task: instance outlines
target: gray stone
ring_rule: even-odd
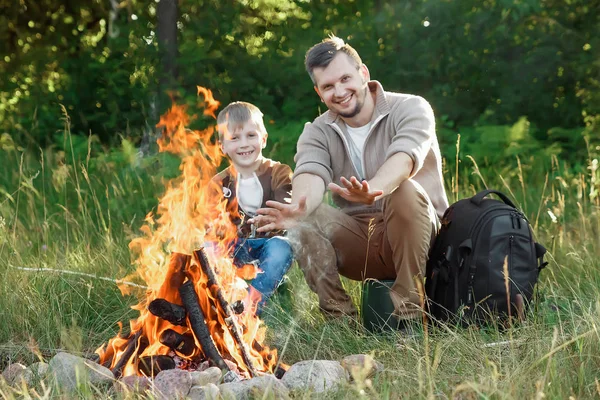
[[[345,357],[341,362],[341,364],[348,373],[352,380],[359,381],[363,381],[374,376],[374,375],[383,371],[384,365],[372,358],[370,355],[362,354],[356,354]]]
[[[8,365],[2,373],[2,376],[6,382],[10,385],[18,384],[24,376],[27,370],[26,366],[20,363],[14,363],[9,365]]]
[[[347,381],[347,373],[338,361],[322,360],[309,360],[299,362],[291,366],[289,370],[283,375],[282,381],[289,389],[293,390],[298,389],[305,390],[309,389],[317,393],[321,393],[335,388],[341,384]]]
[[[211,383],[216,385],[220,382],[222,373],[218,367],[211,367],[203,371],[194,371],[190,373],[192,381],[192,385],[197,386],[205,386]]]
[[[240,372],[238,367],[237,364],[229,360],[225,359],[224,361],[227,366],[229,369],[231,371],[239,375]]]
[[[49,372],[52,373],[57,383],[61,389],[70,391],[76,389],[78,385],[88,383],[93,386],[98,386],[112,383],[115,377],[109,369],[92,361],[73,355],[66,353],[60,352],[53,357],[49,363]]]
[[[224,374],[222,379],[223,383],[230,383],[237,382],[241,380],[241,377],[235,372],[230,370]]]
[[[237,382],[226,383],[219,386],[220,393],[223,399],[228,400],[245,400],[266,398],[273,399],[289,399],[289,389],[278,379],[272,375],[265,375]]]
[[[28,386],[45,378],[49,368],[48,364],[44,362],[37,362],[32,364],[25,370],[21,373],[20,379],[23,379]]]
[[[210,368],[210,362],[208,361],[204,361],[198,365],[197,370],[198,371],[203,371],[209,368]]]
[[[214,384],[210,383],[204,386],[194,386],[191,388],[187,398],[190,400],[215,400],[220,399],[220,389]]]
[[[127,393],[142,394],[151,388],[151,382],[148,378],[143,376],[131,375],[122,378],[114,383],[114,388],[116,393],[124,394]]]
[[[157,392],[157,398],[162,399],[182,399],[186,397],[192,386],[192,380],[189,372],[184,370],[176,369],[171,369],[169,370],[164,370],[158,373],[154,379],[154,387]]]
[[[48,364],[44,362],[37,362],[32,364],[27,368],[32,371],[35,376],[41,379],[45,377],[48,372],[49,368]]]

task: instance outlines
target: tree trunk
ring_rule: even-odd
[[[176,62],[178,53],[177,32],[177,23],[178,13],[177,0],[160,0],[158,4],[157,13],[158,22],[157,25],[157,34],[159,49],[161,56],[162,71],[161,78],[161,90],[165,90],[170,88],[169,82],[177,77],[177,67]]]
[[[171,92],[175,87],[174,83],[178,75],[177,66],[178,45],[177,34],[178,5],[176,0],[160,0],[157,7],[157,38],[159,47],[160,61],[161,65],[159,69],[157,92],[151,97],[149,106],[150,112],[150,123],[147,124],[140,147],[140,151],[145,155],[154,154],[157,150],[155,144],[157,139],[161,134],[161,130],[155,126],[158,121],[160,116],[169,105],[170,101],[167,93]]]

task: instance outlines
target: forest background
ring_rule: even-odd
[[[91,134],[96,145],[119,146],[123,137],[137,145],[148,135],[171,102],[164,93],[174,93],[178,102],[196,103],[196,84],[211,89],[223,104],[236,100],[252,101],[266,113],[272,142],[282,142],[274,154],[289,163],[303,123],[323,111],[302,65],[306,49],[333,32],[357,48],[373,77],[381,81],[385,89],[421,95],[430,101],[437,115],[442,143],[451,148],[459,131],[474,154],[505,156],[510,143],[544,148],[572,159],[587,154],[584,138],[596,135],[600,108],[600,3],[596,1],[511,0],[461,1],[293,1],[285,0],[171,1],[27,1],[5,2],[0,18],[0,128],[4,147],[11,141],[23,146],[60,146],[63,127],[61,106],[69,114],[73,133],[87,139]],[[527,128],[509,137],[499,138],[501,131],[485,128],[513,124],[526,118]]]

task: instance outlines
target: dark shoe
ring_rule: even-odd
[[[357,331],[362,330],[362,324],[361,324],[357,314],[352,315],[346,314],[336,314],[335,316],[331,313],[322,313],[325,317],[327,324],[336,326],[343,329],[347,329],[351,331]]]
[[[325,310],[321,308],[321,312],[323,315],[326,321],[334,321],[340,319],[350,319],[358,321],[359,320],[357,311],[355,311],[347,313],[339,311],[327,310]]]

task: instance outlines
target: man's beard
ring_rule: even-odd
[[[352,118],[359,114],[361,111],[364,105],[365,99],[367,95],[368,91],[368,86],[365,86],[362,98],[357,97],[356,100],[357,100],[355,108],[351,111],[345,113],[341,112],[337,114],[343,118]]]

